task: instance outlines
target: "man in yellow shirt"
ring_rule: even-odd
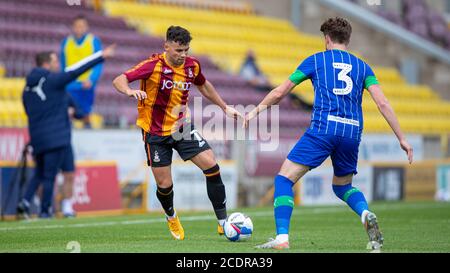
[[[89,27],[87,19],[84,16],[80,15],[75,17],[72,23],[72,34],[66,37],[61,44],[61,49],[60,58],[62,71],[63,70],[70,66],[102,49],[101,41],[89,31]],[[90,115],[94,101],[95,96],[94,91],[100,77],[102,69],[102,64],[99,64],[81,75],[67,86],[66,91],[70,93],[76,103],[86,115],[83,121],[86,128],[90,127],[89,115]]]

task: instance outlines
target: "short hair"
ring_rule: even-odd
[[[167,30],[166,37],[166,41],[170,41],[179,43],[181,45],[185,45],[189,44],[192,39],[190,32],[186,29],[182,27],[178,26],[170,26]]]
[[[85,20],[87,23],[87,19],[86,16],[83,15],[83,14],[79,14],[72,19],[72,23],[74,23],[76,21],[81,20]]]
[[[330,18],[324,22],[321,26],[320,30],[324,35],[328,35],[332,41],[341,44],[349,45],[352,29],[351,24],[345,19],[340,17],[336,17],[334,18]]]
[[[51,59],[51,55],[56,53],[52,51],[44,51],[36,54],[35,58],[36,66],[41,67],[42,67],[43,64],[48,63],[49,63]]]

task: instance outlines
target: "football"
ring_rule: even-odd
[[[234,212],[228,216],[224,224],[224,231],[225,237],[229,240],[234,242],[239,241],[244,241],[250,239],[253,232],[253,224],[251,218],[246,215],[242,213],[238,212]]]

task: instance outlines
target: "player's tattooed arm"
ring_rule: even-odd
[[[126,74],[122,74],[118,76],[113,80],[113,85],[117,91],[130,97],[133,97],[138,100],[142,100],[147,98],[147,94],[145,91],[139,90],[134,90],[129,87],[129,83],[127,77],[124,75]]]
[[[257,107],[247,114],[245,118],[244,119],[243,128],[247,128],[248,126],[248,122],[252,119],[256,117],[259,113],[264,111],[271,106],[275,104],[278,104],[286,95],[292,91],[292,89],[297,85],[288,79],[280,85],[272,90],[261,102]]]

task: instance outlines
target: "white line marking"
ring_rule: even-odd
[[[167,221],[162,217],[155,219],[129,220],[89,223],[84,223],[61,225],[63,224],[49,224],[41,226],[26,226],[27,223],[33,223],[40,222],[41,220],[22,221],[23,226],[5,227],[0,227],[0,232],[23,230],[55,229],[66,228],[74,228],[97,227],[107,226],[126,225],[138,225],[143,224],[164,223]],[[293,215],[297,215],[320,214],[334,212],[349,212],[350,210],[343,204],[342,206],[318,208],[310,208],[303,206],[297,206],[297,209],[293,211]],[[424,203],[426,204],[412,204],[406,207],[401,204],[393,204],[377,205],[375,212],[388,210],[389,211],[401,209],[421,209],[429,207],[433,207],[437,208],[449,206],[440,206],[444,204]],[[181,218],[182,223],[183,222],[214,220],[217,219],[212,215],[201,215],[199,216],[186,216]],[[251,217],[262,217],[273,216],[273,210],[268,211],[264,211],[249,213],[247,214]],[[42,220],[43,222],[49,220]]]

